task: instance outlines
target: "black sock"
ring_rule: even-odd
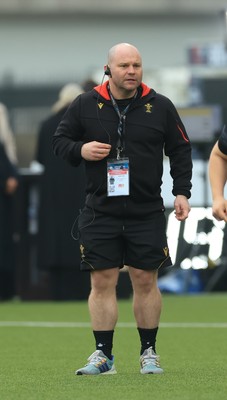
[[[142,355],[144,351],[150,347],[152,347],[153,351],[156,352],[156,348],[155,345],[156,341],[156,337],[158,330],[158,326],[157,328],[149,329],[139,328],[139,327],[137,328],[140,336],[141,346],[141,350],[140,355]]]
[[[112,331],[93,331],[96,343],[96,349],[98,350],[102,350],[102,351],[109,359],[113,358],[110,356],[112,356],[113,338],[114,330],[110,330]]]

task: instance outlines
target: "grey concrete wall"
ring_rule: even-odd
[[[222,16],[216,14],[203,16],[125,16],[97,15],[93,17],[88,15],[78,16],[25,16],[0,16],[0,49],[1,53],[0,72],[0,85],[11,80],[17,83],[37,83],[64,82],[70,80],[81,80],[92,74],[102,70],[106,60],[109,47],[119,42],[130,42],[139,48],[143,56],[144,70],[149,70],[157,68],[183,66],[187,65],[187,49],[191,44],[209,43],[223,41],[225,36],[225,29]]]

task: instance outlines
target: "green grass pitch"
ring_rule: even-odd
[[[180,295],[163,295],[163,309],[157,343],[157,350],[161,357],[161,365],[165,372],[161,375],[140,375],[139,370],[139,338],[135,325],[130,300],[119,300],[119,323],[115,329],[114,352],[117,375],[102,376],[74,376],[74,370],[84,365],[88,356],[94,351],[94,341],[89,323],[89,316],[86,302],[6,302],[0,304],[0,400],[7,400],[128,400],[227,400],[227,294]]]

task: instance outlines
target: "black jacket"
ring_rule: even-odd
[[[86,161],[86,204],[96,210],[114,215],[135,216],[146,216],[152,212],[164,209],[161,191],[163,168],[163,150],[170,160],[170,173],[173,179],[173,188],[172,192],[174,196],[181,194],[190,198],[192,166],[190,142],[184,126],[172,102],[164,96],[157,93],[142,83],[140,87],[139,95],[134,101],[126,114],[124,139],[125,145],[124,156],[129,157],[130,167],[130,196],[107,197],[107,159],[100,161]],[[98,86],[91,91],[78,96],[72,103],[59,125],[53,137],[53,148],[55,153],[75,166],[79,165],[81,161],[81,148],[83,144],[92,141],[97,141],[112,144],[112,149],[109,158],[116,158],[116,149],[118,137],[117,131],[119,119],[111,101],[106,83]]]
[[[73,240],[70,234],[71,229],[74,221],[78,215],[81,208],[84,204],[85,195],[84,182],[84,166],[82,162],[78,168],[74,168],[65,161],[55,156],[52,150],[52,137],[58,125],[67,109],[67,107],[50,116],[41,123],[38,135],[36,154],[35,159],[45,167],[44,171],[39,180],[40,196],[39,211],[38,215],[39,219],[38,246],[38,267],[42,269],[53,268],[73,268],[80,263],[80,254],[78,241]]]
[[[11,274],[15,267],[14,260],[14,246],[13,239],[14,217],[14,207],[13,203],[14,195],[13,196],[6,193],[6,182],[8,178],[13,177],[18,179],[18,174],[17,169],[10,161],[5,151],[4,145],[0,141],[0,298],[3,298],[7,299],[14,295],[13,278],[11,280]],[[7,275],[9,277],[6,279]]]

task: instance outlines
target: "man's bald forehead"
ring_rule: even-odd
[[[134,49],[138,54],[140,57],[140,54],[137,48],[134,46],[128,43],[119,43],[110,48],[110,49],[108,53],[108,63],[110,63],[113,58],[117,53],[118,52],[122,51],[120,50]]]

